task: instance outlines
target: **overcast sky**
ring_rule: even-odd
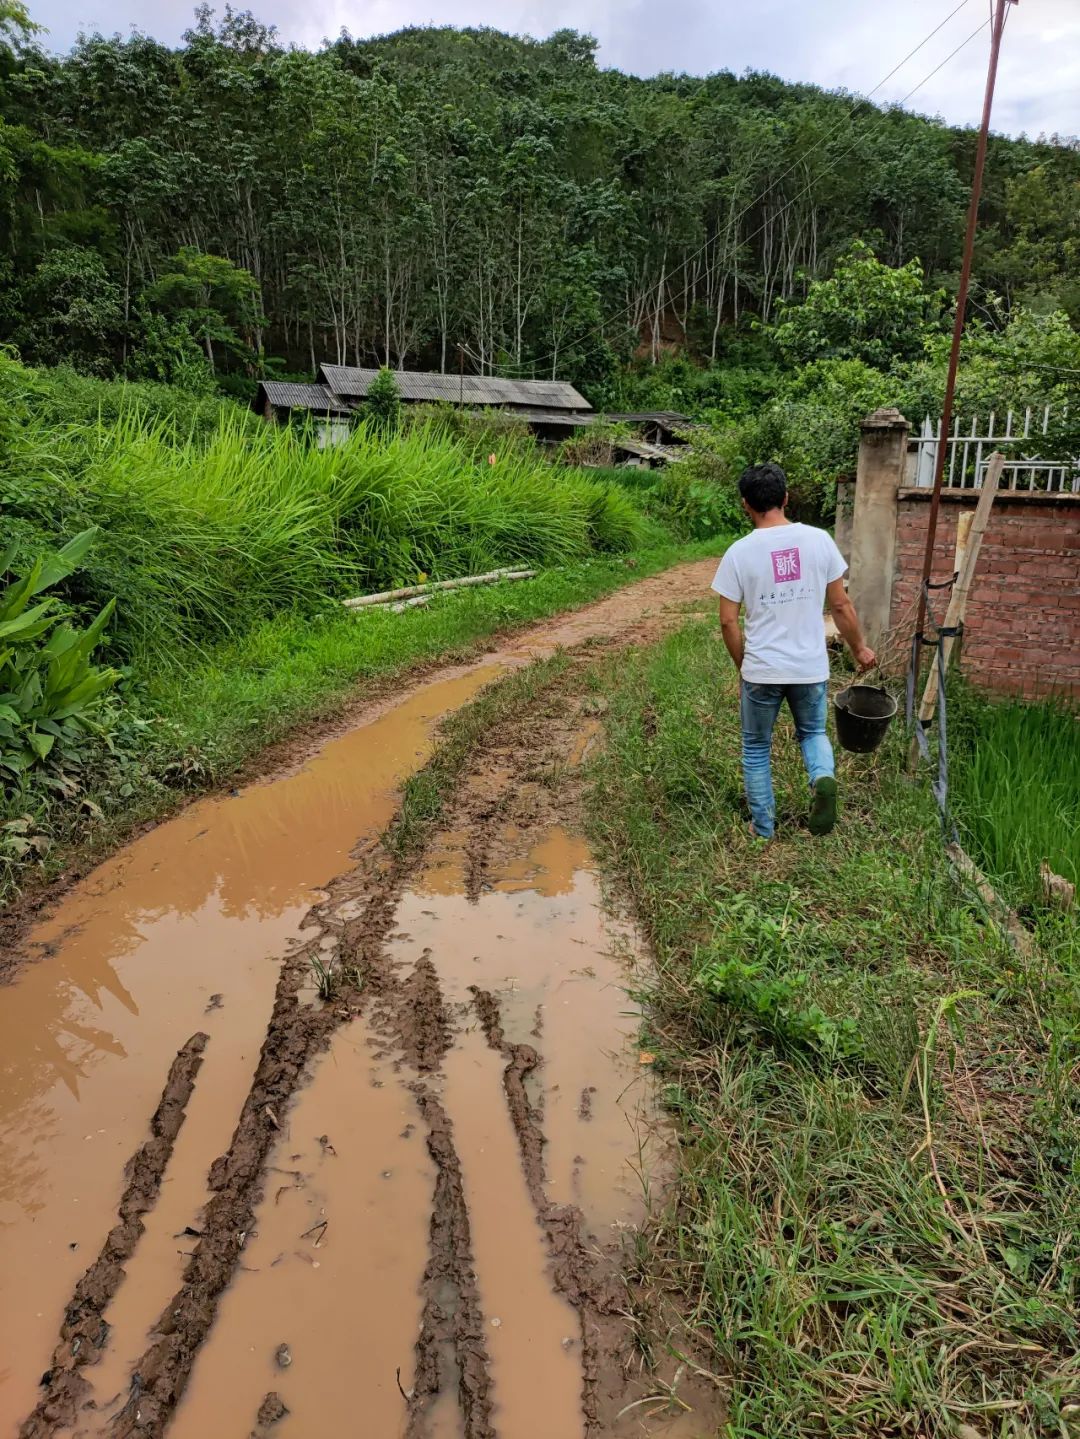
[[[352,0],[233,0],[237,8],[251,8],[260,19],[276,25],[282,40],[314,48],[346,27],[357,38],[417,24],[488,25],[541,38],[564,26],[591,33],[600,40],[599,62],[646,76],[668,69],[699,74],[722,69],[764,69],[788,78],[867,93],[954,8],[960,0],[727,0]],[[1009,133],[1080,135],[1080,0],[1022,0],[1010,10],[994,112],[994,128]],[[50,31],[45,42],[56,51],[68,48],[80,30],[127,31],[135,27],[174,44],[191,21],[192,1],[188,0],[29,0],[32,16]],[[989,31],[984,30],[907,101],[910,107],[961,125],[979,123]],[[966,0],[959,12],[873,98],[900,102],[987,17],[991,0]]]

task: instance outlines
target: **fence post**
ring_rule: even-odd
[[[895,564],[898,494],[906,468],[909,423],[897,409],[879,409],[862,420],[852,520],[849,590],[870,645],[879,648],[890,627]]]

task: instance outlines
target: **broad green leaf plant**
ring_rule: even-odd
[[[88,627],[81,630],[70,622],[58,596],[37,597],[78,568],[94,540],[97,530],[88,528],[52,556],[37,559],[26,574],[0,589],[0,787],[15,789],[29,770],[42,764],[61,771],[77,759],[83,740],[96,731],[94,712],[101,698],[120,678],[118,670],[93,665],[90,658],[101,639],[116,602],[111,599]],[[9,572],[15,557],[14,546],[0,556],[0,577]]]

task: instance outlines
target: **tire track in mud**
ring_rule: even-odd
[[[57,1425],[70,1425],[89,1388],[79,1369],[98,1360],[109,1330],[103,1314],[124,1277],[123,1263],[131,1259],[143,1230],[142,1216],[154,1206],[201,1064],[208,1036],[200,1032],[188,1039],[172,1062],[158,1107],[150,1120],[150,1136],[126,1165],[128,1183],[119,1203],[118,1222],[106,1239],[98,1256],[79,1282],[64,1315],[59,1343],[42,1381],[45,1392],[19,1432],[22,1439],[35,1439],[52,1433]]]
[[[507,831],[514,833],[514,849],[528,836],[540,836],[558,826],[580,828],[581,763],[599,727],[587,685],[587,657],[580,657],[579,666],[502,733],[491,737],[463,780],[444,821],[446,828],[465,835],[465,893],[475,903],[507,856]],[[586,1439],[598,1434],[611,1414],[601,1391],[604,1370],[618,1370],[618,1352],[626,1347],[626,1330],[621,1318],[628,1305],[614,1256],[601,1254],[588,1238],[583,1214],[576,1206],[551,1203],[545,1187],[543,1110],[528,1097],[527,1081],[544,1063],[536,1045],[507,1038],[497,995],[473,984],[467,988],[488,1046],[506,1060],[502,1087],[518,1145],[526,1183],[546,1245],[553,1285],[578,1314],[581,1345],[581,1405]],[[541,1040],[542,1023],[539,1018],[532,1037]]]
[[[430,953],[425,953],[403,980],[387,951],[402,894],[433,841],[437,820],[427,816],[420,825],[420,840],[399,853],[373,842],[308,917],[312,938],[282,963],[270,1021],[253,1082],[228,1151],[212,1165],[201,1236],[184,1269],[181,1286],[163,1311],[135,1368],[126,1402],[108,1431],[116,1436],[164,1435],[252,1230],[282,1118],[316,1055],[326,1049],[336,1029],[363,1012],[384,1044],[417,1074],[409,1086],[416,1097],[436,1173],[414,1381],[405,1399],[408,1439],[427,1439],[434,1402],[455,1385],[465,1439],[494,1439],[491,1355],[485,1339],[462,1171],[450,1119],[434,1084],[455,1028]],[[467,893],[479,896],[500,848],[499,829],[512,821],[520,834],[541,833],[574,810],[578,791],[569,773],[587,716],[584,677],[591,655],[577,653],[563,672],[530,690],[524,670],[495,690],[487,732],[473,735],[456,775],[442,778],[446,794],[437,827],[465,830]],[[597,1434],[614,1409],[602,1393],[602,1375],[625,1343],[625,1296],[616,1264],[587,1241],[582,1215],[574,1206],[549,1204],[544,1186],[542,1116],[529,1099],[525,1083],[542,1061],[536,1047],[507,1041],[495,995],[475,986],[471,998],[489,1046],[505,1056],[504,1088],[529,1194],[547,1244],[554,1287],[577,1309],[582,1329],[582,1418],[588,1437]],[[75,1387],[63,1410],[38,1404],[25,1439],[46,1439],[63,1431],[82,1392]],[[333,997],[320,1006],[301,999],[313,955],[329,963],[335,978]]]

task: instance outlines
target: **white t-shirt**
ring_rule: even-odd
[[[724,554],[711,588],[725,598],[745,606],[745,650],[741,674],[749,683],[819,684],[830,676],[823,620],[826,585],[842,576],[848,566],[828,532],[800,523],[759,528],[734,543]]]

